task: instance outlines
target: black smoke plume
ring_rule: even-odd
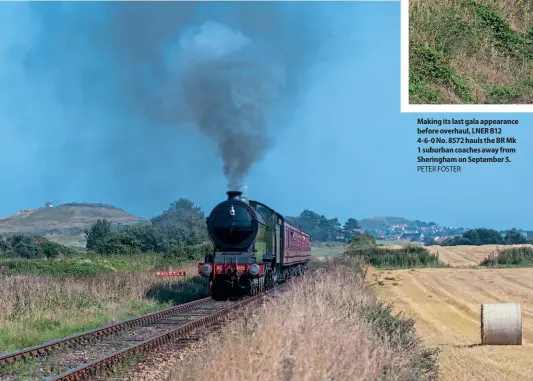
[[[262,53],[260,49],[250,38],[222,24],[209,21],[199,27],[187,30],[181,37],[179,44],[179,50],[174,63],[179,71],[182,98],[180,103],[182,115],[186,121],[198,126],[203,133],[216,141],[223,164],[223,171],[228,180],[228,189],[239,189],[244,185],[243,180],[254,163],[259,160],[270,145],[268,130],[268,114],[284,85],[285,72],[281,66]]]
[[[231,188],[238,188],[251,168],[278,139],[279,133],[290,126],[292,115],[307,87],[317,81],[317,75],[307,75],[312,66],[345,50],[336,45],[350,37],[338,26],[339,15],[350,14],[351,4],[310,2],[21,2],[1,4],[0,9],[0,27],[5,43],[0,45],[0,78],[9,79],[3,93],[8,101],[0,102],[3,134],[22,146],[35,148],[28,151],[27,161],[33,163],[31,174],[20,187],[36,198],[103,200],[151,213],[161,202],[181,194],[194,194],[212,182],[214,174],[211,150],[216,149],[223,160],[223,168]],[[215,148],[187,128],[192,125],[215,142]],[[20,22],[6,23],[16,14]],[[32,186],[32,181],[40,181],[38,189]]]

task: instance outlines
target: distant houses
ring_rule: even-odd
[[[371,235],[381,240],[392,241],[402,241],[409,242],[413,241],[422,242],[427,242],[427,244],[433,244],[432,242],[440,243],[446,240],[463,236],[464,233],[472,229],[465,227],[461,227],[455,228],[439,225],[433,222],[426,223],[422,221],[417,220],[415,221],[409,221],[406,223],[392,224],[372,229],[365,229],[364,233]],[[533,231],[517,230],[528,240],[533,240]],[[507,234],[508,230],[499,231],[503,238]]]
[[[400,236],[400,240],[405,240],[412,241],[419,240],[422,233],[414,231],[408,231],[410,232],[406,232]]]

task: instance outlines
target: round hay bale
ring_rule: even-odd
[[[520,304],[516,303],[496,303],[494,304],[482,304],[481,309],[481,341],[483,345],[522,345],[522,322]]]

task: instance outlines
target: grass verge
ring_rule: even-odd
[[[59,277],[26,275],[6,276],[0,274],[0,354],[31,346],[79,332],[91,329],[140,314],[151,312],[168,306],[193,300],[206,296],[207,287],[201,279],[190,277],[178,280],[161,278],[152,273],[140,272],[134,274],[125,272],[113,272],[92,277]],[[189,267],[184,269],[190,274],[196,274],[196,268]]]
[[[272,381],[307,380],[396,380],[435,380],[438,372],[436,350],[424,348],[413,327],[413,320],[391,314],[392,305],[378,302],[374,296],[371,288],[364,280],[364,265],[361,258],[352,258],[331,263],[326,271],[307,274],[281,297],[268,299],[261,307],[248,310],[243,317],[231,320],[223,330],[193,350],[186,352],[182,360],[172,367],[170,380],[195,381],[214,379],[219,381],[256,380]]]
[[[128,254],[104,255],[88,252],[86,253],[74,253],[70,257],[58,259],[44,259],[46,258],[33,259],[13,258],[5,255],[0,258],[0,273],[7,275],[31,275],[61,277],[92,277],[108,273],[119,272],[123,271],[132,272],[158,270],[170,268],[180,268],[191,260],[184,258],[178,258],[162,254],[138,253]]]
[[[480,266],[495,267],[522,267],[526,266],[529,267],[533,266],[533,247],[513,247],[511,248],[507,248],[502,250],[498,250],[490,254],[481,262]]]
[[[331,247],[327,246],[321,247],[312,246],[311,250],[311,254],[314,256],[336,256],[343,252],[343,247],[341,246],[335,246]]]
[[[409,70],[410,74],[409,83],[410,103],[433,104],[460,104],[477,103],[494,104],[529,103],[533,98],[533,3],[524,1],[506,0],[461,0],[444,2],[436,0],[410,0],[409,9]]]

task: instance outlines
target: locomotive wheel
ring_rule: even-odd
[[[251,296],[253,296],[257,295],[260,291],[260,286],[259,279],[255,278],[257,279],[252,279],[251,283],[250,292]]]
[[[274,287],[273,271],[270,268],[265,275],[264,285],[264,289],[267,290],[268,290]]]
[[[263,275],[260,279],[259,277],[259,291],[260,293],[265,291],[265,278]]]

